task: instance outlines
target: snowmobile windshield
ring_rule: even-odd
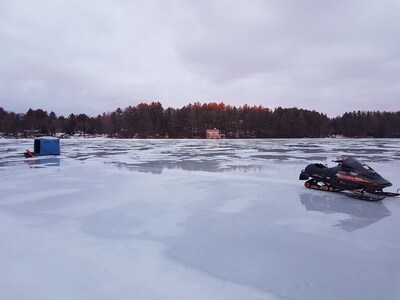
[[[355,170],[360,173],[362,174],[366,174],[367,175],[372,173],[376,173],[374,170],[367,165],[362,163],[356,159],[352,157],[350,157],[348,158],[343,160],[342,165],[343,168],[346,169],[351,170]]]

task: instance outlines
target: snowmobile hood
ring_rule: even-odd
[[[347,172],[356,173],[355,176],[360,175],[372,183],[372,182],[383,187],[387,187],[393,185],[377,173],[377,172],[367,165],[362,163],[356,159],[352,157],[351,157],[344,159],[342,163],[342,169]]]

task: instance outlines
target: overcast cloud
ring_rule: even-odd
[[[0,5],[0,106],[10,111],[26,112],[29,107],[55,111],[59,115],[84,112],[92,116],[142,102],[159,101],[166,107],[180,107],[190,102],[222,102],[238,106],[246,103],[274,108],[280,106],[313,109],[335,116],[352,110],[400,110],[400,0],[285,0],[215,1],[146,0],[140,1],[90,0],[86,1],[68,0],[1,0]]]

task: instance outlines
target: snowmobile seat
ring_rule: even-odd
[[[340,167],[341,166],[337,166],[330,168],[326,167],[325,165],[319,164],[311,164],[306,167],[305,172],[310,175],[316,174],[320,175],[324,177],[331,177],[333,176],[339,171]]]

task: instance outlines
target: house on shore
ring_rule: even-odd
[[[225,134],[220,133],[220,130],[219,130],[215,128],[213,129],[207,129],[206,132],[206,139],[220,139],[225,138]]]

